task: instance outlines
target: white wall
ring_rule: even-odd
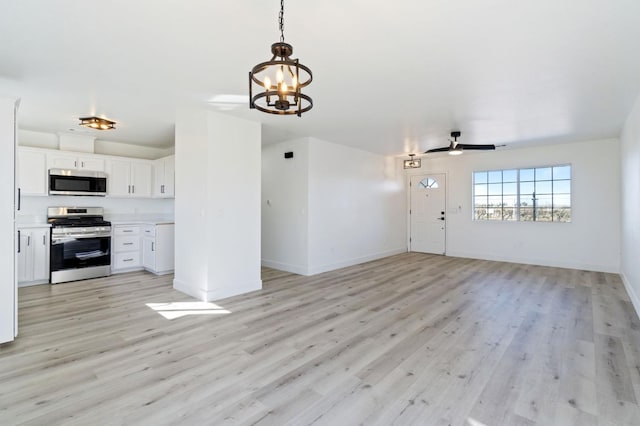
[[[640,95],[624,126],[621,138],[621,174],[622,190],[621,205],[622,245],[621,275],[636,309],[640,316],[640,267],[638,263],[640,259]]]
[[[207,261],[209,231],[207,227],[208,218],[206,209],[208,195],[211,191],[206,180],[208,165],[208,131],[205,111],[188,108],[182,108],[177,112],[175,134],[176,145],[175,170],[175,264],[174,287],[186,293],[203,300],[207,299],[208,259]]]
[[[15,269],[16,255],[14,218],[15,208],[15,126],[14,116],[16,103],[15,99],[0,98],[0,199],[4,201],[0,205],[0,344],[13,340],[16,330],[16,298],[17,292],[16,288]]]
[[[412,175],[430,172],[447,172],[447,255],[454,256],[610,272],[618,272],[620,267],[620,165],[620,145],[617,139],[494,151],[483,153],[466,153],[461,156],[422,157],[422,169],[410,171]],[[472,220],[472,171],[517,168],[562,164],[572,164],[572,223],[493,222]]]
[[[262,241],[264,265],[305,275],[310,275],[340,268],[399,253],[406,252],[406,208],[403,175],[398,161],[391,157],[387,157],[312,138],[303,138],[263,147],[263,226]],[[294,151],[294,159],[284,159],[283,154],[288,151]]]
[[[309,155],[309,274],[315,274],[407,251],[405,190],[399,160],[328,142],[310,138]]]
[[[308,270],[308,174],[309,161],[308,150],[309,142],[308,137],[266,146],[262,150],[262,264],[274,268],[301,274],[306,274]],[[284,159],[284,152],[294,152],[294,157],[290,159]]]
[[[260,179],[261,131],[259,123],[231,117],[194,107],[183,107],[178,111],[176,123],[176,195],[175,203],[176,235],[176,262],[174,288],[204,300],[215,300],[260,289]]]

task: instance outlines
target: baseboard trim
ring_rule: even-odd
[[[174,278],[173,283],[173,287],[174,289],[193,297],[197,299],[205,301],[206,293],[205,289],[195,289],[185,283]]]
[[[586,264],[575,262],[568,262],[545,259],[527,258],[472,253],[463,252],[459,252],[447,252],[446,256],[457,257],[483,260],[496,261],[543,266],[582,270],[619,274],[620,270],[619,266],[590,264]]]
[[[208,290],[202,289],[195,289],[181,281],[174,279],[173,284],[174,289],[184,293],[195,298],[206,302],[210,302],[255,291],[262,290],[262,281],[260,280],[243,283],[239,284],[235,283],[233,287],[227,287],[219,289]]]
[[[205,292],[206,301],[209,302],[215,301],[251,292],[261,290],[262,288],[262,280],[259,280],[242,283],[234,283],[233,287],[227,286],[229,287],[215,289]]]
[[[362,263],[379,259],[407,252],[407,248],[405,247],[395,249],[350,259],[348,260],[334,263],[316,266],[312,266],[309,268],[308,275],[313,275],[355,265]]]
[[[293,273],[301,275],[309,275],[306,267],[302,266],[285,263],[266,259],[261,259],[261,265],[267,267],[279,270]]]
[[[634,290],[624,272],[620,272],[621,279],[630,298],[636,312],[640,318],[640,298]]]

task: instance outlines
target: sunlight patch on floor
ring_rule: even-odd
[[[164,317],[170,320],[191,315],[212,315],[229,314],[231,312],[211,302],[193,301],[195,302],[179,302],[157,303],[147,303],[146,306],[154,310]]]
[[[469,426],[487,426],[487,425],[470,417],[467,419]]]

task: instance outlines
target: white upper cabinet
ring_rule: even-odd
[[[107,173],[107,195],[113,197],[160,198],[174,198],[174,181],[175,169],[174,156],[167,157],[157,160],[136,159],[124,157],[85,153],[69,152],[31,147],[17,147],[17,183],[16,187],[20,189],[20,195],[27,196],[48,196],[48,174],[50,169],[64,169],[92,171],[99,171]]]
[[[144,161],[111,160],[108,181],[108,192],[109,196],[120,197],[151,197],[152,189],[152,163]]]
[[[171,156],[163,158],[154,161],[154,177],[153,196],[157,198],[173,198],[175,195],[175,156]]]
[[[94,171],[105,171],[105,160],[102,158],[89,155],[82,155],[70,152],[68,153],[60,152],[50,153],[47,154],[47,169],[57,168],[58,169],[72,169]]]
[[[46,154],[42,151],[23,148],[18,148],[17,158],[18,166],[17,164],[18,182],[17,187],[20,189],[21,195],[34,195],[43,196],[47,195],[47,181]]]

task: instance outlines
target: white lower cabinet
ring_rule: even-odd
[[[18,285],[22,286],[40,284],[49,282],[50,227],[18,227],[19,234],[18,261]]]
[[[158,275],[174,272],[174,223],[167,224],[119,225],[113,226],[112,247],[112,273],[118,273],[144,269]]]
[[[111,269],[112,273],[127,272],[142,269],[140,249],[140,225],[116,225],[112,227],[112,260]]]
[[[145,269],[158,275],[170,273],[174,271],[174,224],[158,224],[156,225],[145,225],[142,229],[143,233],[142,242],[142,262]]]

